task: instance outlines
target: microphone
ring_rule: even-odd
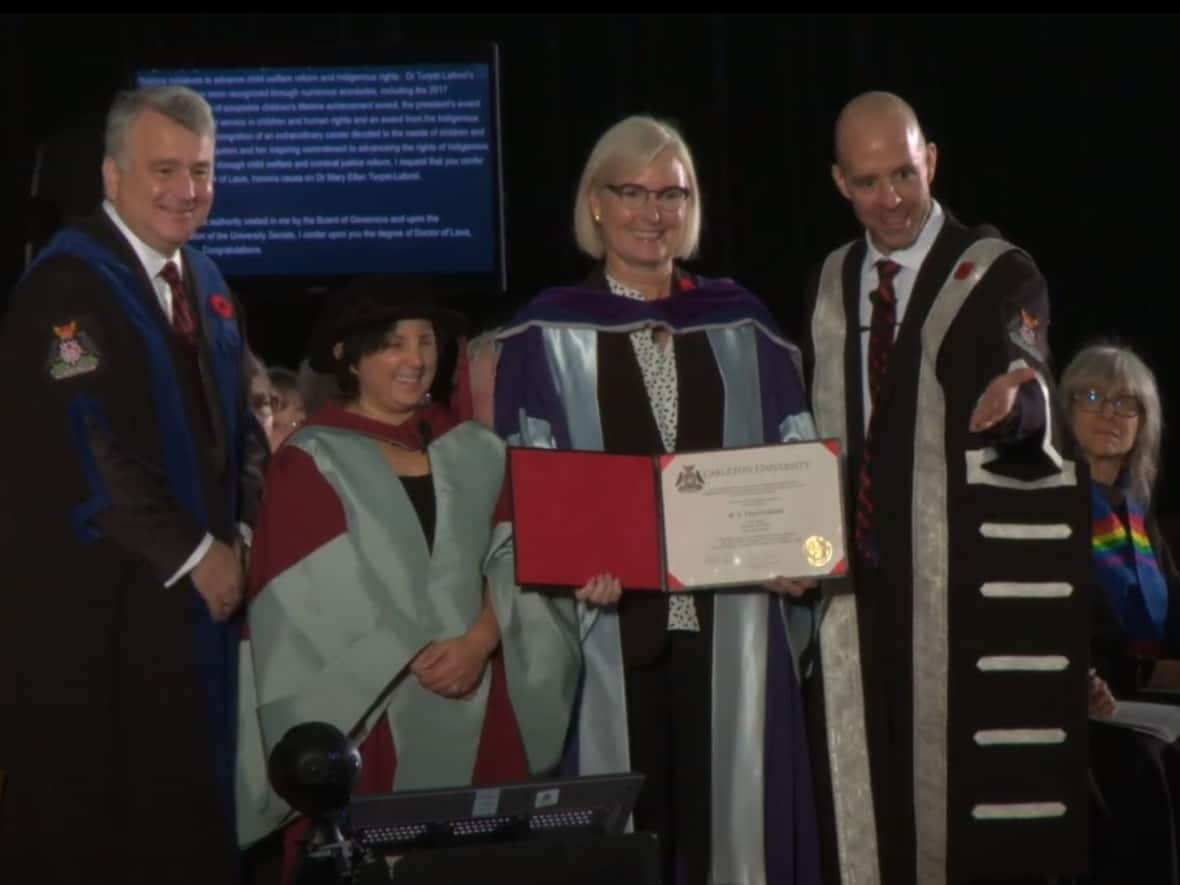
[[[425,450],[428,446],[432,438],[432,428],[428,421],[424,420],[419,421],[418,429],[422,439],[422,449]]]
[[[347,807],[361,768],[360,754],[344,734],[334,726],[321,722],[306,722],[290,728],[269,755],[267,772],[269,780],[276,793],[294,809],[313,818],[322,817],[330,818]]]
[[[308,816],[313,824],[310,835],[300,848],[291,880],[296,885],[317,885],[321,883],[362,882],[373,881],[367,877],[355,878],[365,866],[359,846],[344,834],[342,826],[347,826],[347,812],[361,769],[360,753],[337,727],[323,722],[304,722],[289,729],[270,753],[268,761],[268,778],[276,793],[294,809]]]

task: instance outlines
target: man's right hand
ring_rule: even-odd
[[[217,622],[227,620],[240,604],[244,585],[244,576],[241,560],[234,548],[215,539],[205,554],[190,574],[193,584],[206,602],[212,619]]]

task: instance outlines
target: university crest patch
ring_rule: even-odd
[[[62,380],[96,371],[100,365],[101,356],[91,339],[81,327],[77,319],[62,324],[52,326],[53,337],[50,342],[47,360],[47,371],[54,380]]]
[[[1040,318],[1022,307],[1009,323],[1008,328],[1009,337],[1012,342],[1038,359],[1043,359],[1044,355],[1045,331],[1042,327]]]

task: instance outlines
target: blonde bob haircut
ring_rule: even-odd
[[[639,175],[662,153],[669,151],[684,165],[690,194],[686,204],[681,243],[676,258],[689,258],[695,254],[699,243],[701,223],[701,200],[695,168],[691,152],[677,129],[669,123],[647,115],[633,115],[615,124],[601,136],[591,152],[582,173],[574,207],[574,229],[576,241],[580,250],[596,260],[601,260],[606,249],[599,226],[594,220],[590,206],[590,197],[595,190],[609,184],[622,184]]]

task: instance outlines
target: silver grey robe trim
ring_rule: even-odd
[[[766,619],[781,602],[764,592],[718,592],[714,600],[713,652],[712,807],[712,882],[765,885],[764,810],[763,784],[767,642]],[[583,650],[585,674],[578,721],[580,774],[591,774],[630,770],[630,760],[620,634],[616,612],[600,609],[593,621],[584,620]],[[580,449],[602,449],[601,420],[597,399],[596,328],[544,327],[543,334],[547,359],[559,386],[573,445]],[[708,330],[707,334],[724,384],[726,403],[723,426],[725,447],[763,443],[760,386],[749,381],[758,378],[756,329],[752,323]],[[801,421],[790,425],[798,432]]]
[[[828,751],[841,881],[844,885],[874,885],[880,881],[877,837],[868,753],[856,599],[851,592],[827,596],[819,627]],[[839,439],[844,452],[848,450],[844,356],[848,321],[845,315],[842,273],[849,244],[829,255],[823,266],[811,329],[816,361],[811,401],[820,437]]]
[[[947,829],[947,756],[949,640],[948,589],[949,563],[945,397],[935,369],[944,338],[966,300],[997,258],[1015,248],[1001,239],[985,238],[971,244],[954,266],[974,265],[963,280],[952,270],[935,299],[922,327],[916,415],[922,416],[915,427],[911,550],[913,575],[913,743],[917,881],[933,885],[946,883]]]

